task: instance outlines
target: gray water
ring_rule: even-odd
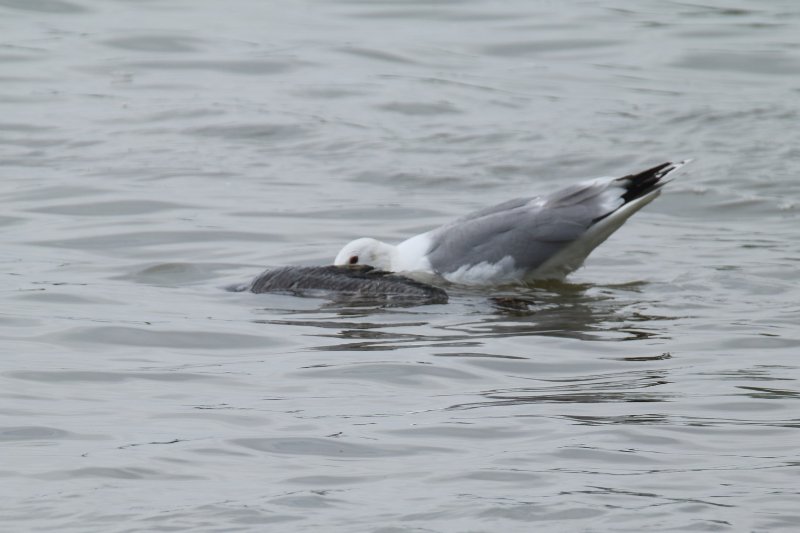
[[[800,5],[795,1],[633,1],[573,2],[461,0],[423,1],[0,0],[0,280],[0,530],[9,531],[139,532],[150,531],[496,532],[501,531],[797,531],[799,527],[800,349]],[[365,235],[396,242],[470,211],[511,197],[547,192],[585,177],[625,174],[682,157],[696,159],[657,201],[635,216],[566,281],[502,293],[534,301],[527,309],[509,309],[490,300],[496,291],[455,291],[447,305],[408,307],[355,306],[314,298],[225,292],[225,285],[246,282],[268,265],[328,264],[346,241]]]

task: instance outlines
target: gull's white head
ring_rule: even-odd
[[[360,238],[349,243],[341,250],[335,259],[334,265],[368,265],[378,269],[392,271],[392,260],[394,252],[394,247],[372,238]]]

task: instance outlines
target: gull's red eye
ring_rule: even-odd
[[[351,256],[349,259],[349,264],[353,265],[358,263],[358,256]]]

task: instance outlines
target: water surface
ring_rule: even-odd
[[[800,10],[795,2],[606,2],[571,5],[543,2],[464,0],[433,2],[384,1],[221,2],[197,1],[0,0],[0,172],[3,310],[0,314],[0,523],[12,531],[488,531],[795,531],[798,523],[800,291],[798,287],[800,168]],[[269,265],[329,263],[345,242],[363,235],[395,242],[492,202],[543,192],[588,176],[620,175],[686,156],[697,159],[662,195],[596,251],[568,281],[512,291],[454,291],[447,305],[410,307],[350,306],[321,299],[225,292],[223,286],[248,280]],[[499,305],[493,296],[525,297],[528,308]]]

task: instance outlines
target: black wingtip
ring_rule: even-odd
[[[692,160],[685,160],[677,163],[666,162],[636,174],[633,174],[619,178],[617,181],[624,182],[627,191],[621,196],[625,203],[635,200],[663,187],[668,182],[662,180],[668,175]]]

